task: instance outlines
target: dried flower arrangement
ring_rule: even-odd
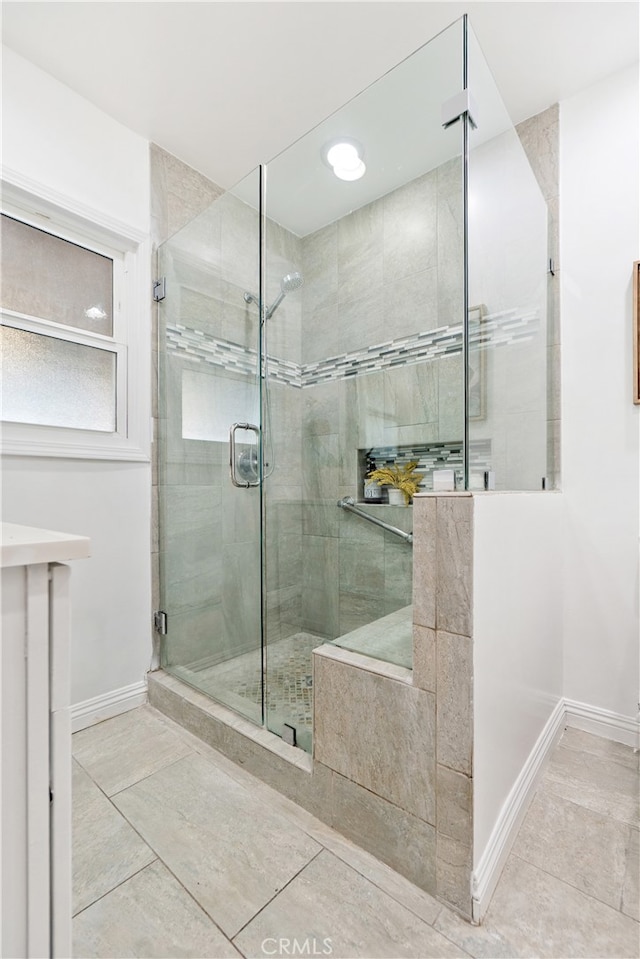
[[[424,474],[414,473],[419,461],[413,461],[404,466],[395,466],[378,468],[367,474],[367,478],[375,482],[380,486],[387,485],[402,491],[407,505],[418,490]]]

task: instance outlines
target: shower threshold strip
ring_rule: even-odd
[[[347,511],[352,512],[369,522],[378,526],[393,534],[397,535],[410,545],[413,543],[413,534],[410,532],[406,532],[373,516],[356,506],[353,497],[347,496],[337,502],[338,507]]]

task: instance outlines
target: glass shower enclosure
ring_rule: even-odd
[[[169,623],[162,650],[162,668],[242,715],[306,750],[311,749],[313,707],[312,649],[326,641],[411,669],[412,507],[390,504],[388,488],[367,483],[367,472],[384,467],[401,470],[415,462],[421,489],[541,489],[546,473],[546,209],[541,193],[466,17],[455,23],[265,166],[247,176],[161,247],[158,272],[167,278],[159,319],[159,473],[162,607]],[[346,171],[331,163],[333,146],[346,142],[351,152]]]

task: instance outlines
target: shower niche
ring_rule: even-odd
[[[462,441],[443,443],[417,443],[405,446],[373,447],[367,450],[358,450],[358,489],[363,492],[370,471],[387,467],[402,469],[412,463],[416,463],[415,473],[420,475],[419,492],[433,491],[433,474],[435,470],[449,469],[454,471],[457,488],[463,489],[464,476],[463,471]],[[384,487],[381,487],[381,503],[388,502]],[[360,492],[359,501],[369,503],[368,498]]]

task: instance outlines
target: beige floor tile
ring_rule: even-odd
[[[540,787],[522,825],[512,851],[520,857],[616,909],[620,906],[625,875],[626,855],[632,827],[555,795]]]
[[[286,955],[284,943],[307,944],[307,955],[320,954],[330,948],[332,956],[341,959],[392,959],[410,957],[446,959],[468,955],[344,863],[325,850],[292,881],[234,940],[238,948],[246,957],[265,957],[264,943],[268,940],[268,949],[279,949],[274,955]]]
[[[515,955],[551,959],[639,959],[639,926],[635,921],[512,854],[499,882],[484,923],[485,930],[499,933],[518,950]]]
[[[640,820],[639,791],[639,779],[637,770],[603,755],[586,752],[561,745],[554,751],[543,779],[546,788],[552,792],[585,807],[624,822],[637,825]]]
[[[73,954],[80,959],[116,959],[128,959],[133,956],[139,959],[196,959],[231,959],[239,956],[238,952],[162,863],[156,862],[143,870],[92,905],[74,919],[73,936]]]
[[[78,764],[74,761],[72,790],[73,804],[73,914],[77,913],[150,863],[156,858],[154,854]]]
[[[256,779],[244,769],[172,722],[173,726],[194,750],[200,753],[219,770],[251,789],[252,794],[267,808],[285,817],[298,828],[356,870],[427,923],[432,924],[443,907],[441,903],[369,853],[314,816],[309,812],[268,785]]]
[[[465,920],[448,908],[444,906],[434,924],[434,928],[476,959],[531,959],[531,954],[529,950],[522,951],[517,949],[512,942],[508,941],[499,930],[491,930],[482,925],[476,926]]]
[[[623,912],[640,922],[640,887],[639,882],[640,860],[640,832],[636,829],[630,828],[629,842],[627,850],[627,857],[621,907]]]
[[[232,937],[307,863],[318,853],[321,847],[282,816],[275,814],[247,788],[215,767],[202,756],[193,754],[145,779],[115,796],[114,802],[167,866],[227,935]]]
[[[77,760],[107,795],[112,796],[123,789],[190,753],[190,749],[151,706],[143,706],[74,734],[72,741],[73,754]]]
[[[341,836],[327,826],[325,834],[314,836],[335,856],[378,887],[384,893],[409,910],[426,923],[433,924],[443,907],[436,899],[372,855]]]
[[[559,745],[595,755],[605,757],[630,768],[638,771],[640,755],[630,746],[617,742],[571,727],[567,727],[564,732]]]

